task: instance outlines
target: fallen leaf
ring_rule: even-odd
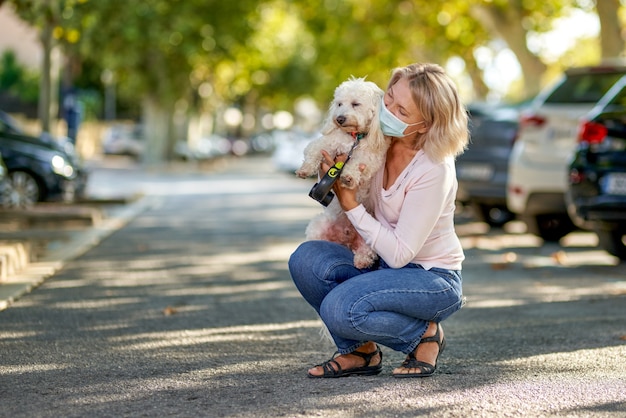
[[[508,263],[512,263],[517,261],[517,254],[513,252],[508,252],[503,255],[504,261]]]
[[[163,311],[163,312],[165,316],[169,316],[177,313],[177,310],[174,308],[170,306],[167,306]]]
[[[504,270],[510,268],[510,267],[509,263],[491,263],[491,269],[494,270]]]
[[[564,265],[567,261],[567,256],[565,252],[563,251],[558,251],[552,254],[552,258],[557,264]]]

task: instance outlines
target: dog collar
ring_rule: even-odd
[[[351,135],[356,141],[358,141],[362,139],[366,136],[367,136],[367,133],[364,133],[352,132]]]

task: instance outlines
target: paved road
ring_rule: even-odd
[[[274,172],[266,158],[234,160],[211,170],[171,169],[168,175],[117,167],[104,168],[95,172],[91,191],[105,194],[127,190],[142,191],[151,197],[152,206],[87,253],[67,263],[63,269],[0,314],[0,417],[164,416],[257,417],[355,417],[360,416],[405,417],[527,416],[624,417],[626,409],[626,267],[596,248],[592,234],[570,234],[562,245],[538,246],[539,241],[521,232],[520,224],[510,223],[507,233],[489,230],[460,213],[458,229],[466,249],[464,280],[468,305],[444,324],[448,344],[435,377],[419,380],[390,378],[391,370],[404,356],[385,348],[385,369],[380,376],[325,380],[307,379],[306,367],[326,359],[334,349],[318,336],[319,323],[312,309],[300,298],[289,278],[285,260],[302,238],[306,222],[321,208],[306,195],[311,183]]]

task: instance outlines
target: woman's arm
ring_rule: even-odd
[[[396,219],[387,219],[386,225],[380,222],[367,212],[363,206],[357,206],[345,212],[359,233],[372,248],[392,267],[402,267],[414,259],[432,233],[445,208],[449,193],[454,183],[454,173],[447,164],[439,164],[433,166],[428,170],[405,180],[406,184],[403,190],[396,191],[394,196],[387,203],[387,215]]]

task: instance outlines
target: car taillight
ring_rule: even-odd
[[[569,174],[570,183],[573,184],[579,184],[583,182],[585,178],[585,174],[575,169],[572,169]]]
[[[579,126],[578,139],[579,142],[586,142],[590,144],[601,143],[607,135],[608,131],[604,125],[598,123],[585,121]]]
[[[531,126],[540,127],[544,125],[547,121],[545,117],[535,114],[528,114],[526,115],[522,115],[520,121],[520,125],[522,128]]]

